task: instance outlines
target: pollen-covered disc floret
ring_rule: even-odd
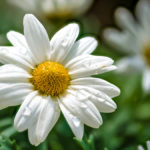
[[[40,91],[39,92],[45,95],[57,96],[63,92],[68,86],[69,82],[69,77],[67,69],[62,65],[56,62],[53,62],[47,61],[45,62],[40,64],[33,70],[32,75],[32,82],[36,89]]]

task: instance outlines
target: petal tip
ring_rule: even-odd
[[[33,20],[34,19],[35,21],[36,17],[32,14],[25,14],[23,21],[24,25],[27,21],[28,23],[28,20]]]
[[[75,138],[80,141],[83,139],[83,135],[81,135],[77,137],[77,135]]]
[[[95,45],[95,47],[97,47],[99,43],[98,44],[98,40],[94,37],[90,37],[91,39],[91,41],[92,39]]]
[[[24,18],[28,18],[35,17],[33,14],[25,14]]]
[[[112,71],[117,69],[118,67],[114,65],[112,67]]]
[[[73,28],[77,30],[79,30],[79,24],[75,23],[72,23],[68,24],[68,27]]]
[[[115,14],[116,19],[117,18],[123,16],[128,10],[126,8],[120,7],[116,9]]]

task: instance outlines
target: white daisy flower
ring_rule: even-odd
[[[11,30],[7,35],[9,40],[14,45],[11,47],[0,47],[0,60],[4,65],[0,67],[0,110],[7,107],[22,104],[15,118],[14,123],[15,128],[19,131],[28,130],[28,134],[30,143],[36,146],[43,142],[57,121],[60,115],[61,110],[74,134],[79,139],[83,138],[84,124],[97,129],[102,123],[102,119],[99,112],[109,113],[115,111],[116,105],[112,98],[119,95],[120,91],[117,87],[101,79],[91,77],[89,76],[99,74],[113,70],[116,68],[113,64],[113,60],[107,57],[90,55],[95,49],[97,45],[97,41],[91,37],[85,37],[77,41],[76,42],[79,32],[79,27],[77,24],[73,23],[66,26],[56,33],[52,38],[50,42],[46,31],[40,22],[32,15],[30,14],[24,16],[24,35]]]
[[[104,33],[104,36],[106,40],[110,45],[123,51],[130,55],[122,59],[118,62],[118,67],[121,69],[117,71],[123,72],[127,72],[134,71],[134,72],[139,71],[143,73],[143,87],[145,91],[149,92],[150,90],[150,1],[146,0],[141,0],[138,4],[136,8],[136,10],[137,20],[135,20],[130,12],[124,8],[120,8],[115,12],[116,21],[119,26],[122,30],[123,31],[121,31],[114,29],[106,29]]]
[[[80,15],[87,11],[87,10],[91,5],[93,1],[94,0],[9,0],[7,1],[15,5],[26,11],[38,14],[40,16],[42,15],[54,18],[54,17],[61,18],[68,17],[72,17]]]
[[[150,141],[147,141],[147,150],[150,150]],[[144,150],[143,146],[139,145],[141,146],[138,146],[138,150]]]

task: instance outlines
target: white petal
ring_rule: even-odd
[[[36,119],[39,112],[39,108],[41,103],[41,97],[39,96],[35,96],[38,94],[37,91],[35,91],[33,92],[26,96],[26,97],[19,110],[16,115],[14,122],[14,124],[15,128],[19,131],[23,131],[27,129],[32,123],[33,122],[35,121],[35,117]]]
[[[123,30],[125,31],[121,31],[111,28],[109,28],[103,31],[105,32],[103,33],[105,41],[111,46],[118,49],[118,50],[122,51],[127,54],[137,53],[140,49],[140,45],[139,44],[136,36],[131,34],[129,31]]]
[[[119,88],[112,84],[104,80],[97,78],[87,77],[85,78],[81,78],[75,79],[71,81],[71,85],[78,85],[87,86],[103,92],[107,95],[112,98],[117,96],[121,93],[120,92]]]
[[[150,69],[146,69],[144,72],[143,77],[143,87],[146,92],[150,92]]]
[[[73,0],[70,0],[69,2],[70,4],[69,9],[71,7],[72,8],[72,12],[77,15],[80,15],[86,11],[91,5],[93,1],[94,0],[81,0],[77,2]],[[67,2],[68,4],[68,1]]]
[[[43,0],[42,3],[42,9],[43,9],[45,13],[49,14],[53,14],[55,13],[60,14],[66,12],[71,12],[73,16],[74,15],[80,15],[86,11],[89,7],[92,4],[93,0],[80,0],[77,2],[73,0],[68,0],[70,1],[64,0],[57,0],[53,1],[49,0]]]
[[[80,55],[82,56],[79,56],[75,58],[68,62],[65,66],[69,71],[69,75],[70,75],[72,79],[82,77],[93,75],[99,74],[116,69],[116,67],[111,65],[113,64],[113,60],[107,57],[101,56],[84,55]]]
[[[28,135],[30,143],[36,146],[40,144],[40,143],[44,141],[50,131],[55,124],[59,117],[60,113],[60,109],[58,107],[58,103],[55,101],[50,100],[50,98],[46,97],[48,98],[43,97],[43,98],[40,105],[40,111],[39,111],[37,116],[35,120],[32,121],[32,123],[28,129]]]
[[[48,96],[45,100],[44,98],[43,101],[40,112],[36,126],[36,130],[35,130],[37,138],[37,139],[40,143],[43,142],[49,133],[50,131],[56,123],[60,115],[60,109],[57,101],[51,100]]]
[[[29,82],[29,78],[31,78],[31,75],[23,69],[17,66],[9,64],[1,66],[0,67],[0,83],[9,83],[7,84],[16,83],[27,83]]]
[[[13,64],[23,68],[29,71],[32,69],[33,69],[33,65],[32,64],[26,55],[23,54],[18,52],[18,51],[15,50],[18,48],[12,47],[0,47],[0,62],[4,64]]]
[[[147,149],[150,150],[150,141],[147,141]]]
[[[31,12],[32,11],[33,12],[37,10],[35,3],[36,3],[36,0],[20,0],[22,1],[18,0],[12,0],[14,1],[10,0],[7,0],[8,2],[12,4],[17,6],[26,11],[30,11]]]
[[[75,24],[70,24],[66,26],[56,33],[52,39],[50,43],[51,47],[52,54],[51,57],[51,61],[55,61],[61,63],[64,61],[71,49],[79,33],[79,28],[78,24],[73,23]]]
[[[144,150],[144,148],[140,145],[139,147],[138,145],[138,150]]]
[[[25,57],[30,63],[35,65],[35,57],[34,57],[29,49],[29,48],[26,41],[25,36],[19,33],[14,31],[11,31],[7,33],[7,37],[8,39],[12,44],[15,48],[11,51],[9,51],[9,53],[13,53],[18,55],[20,54],[24,55],[22,56]]]
[[[33,15],[29,14],[27,15],[25,15],[24,20],[24,32],[26,40],[30,49],[33,54],[33,56],[35,56],[37,60],[37,63],[40,63],[45,61],[49,59],[48,58],[50,50],[49,39],[47,33],[45,29],[42,25]]]
[[[64,95],[60,98],[62,103],[73,115],[78,117],[83,123],[89,126],[94,128],[98,128],[102,123],[102,119],[100,114],[97,109],[94,105],[94,104],[89,101],[86,100],[86,97],[84,97],[81,99],[81,97],[76,97],[78,96],[71,94],[73,93],[66,92],[65,95]],[[78,100],[79,98],[80,100]]]
[[[50,0],[43,0],[41,4],[41,7],[44,13],[48,15],[51,14],[52,14],[57,11],[56,8],[57,6],[55,5],[57,4]]]
[[[77,139],[81,140],[83,136],[84,130],[84,126],[80,119],[76,116],[74,115],[66,108],[65,107],[61,102],[61,101],[60,99],[59,103],[61,110],[71,129],[74,134],[77,138]]]
[[[115,15],[116,21],[119,26],[124,29],[126,29],[133,33],[136,33],[137,24],[134,19],[132,15],[127,9],[123,8],[118,8],[115,13]]]
[[[139,71],[143,70],[143,69],[145,65],[143,59],[138,56],[132,56],[130,57],[125,57],[119,60],[116,65],[118,68],[116,71],[119,73],[135,73],[135,71]]]
[[[117,107],[114,101],[108,96],[104,93],[98,90],[91,88],[92,87],[82,86],[73,85],[69,88],[77,92],[75,93],[77,94],[74,94],[78,100],[81,97],[84,97],[85,99],[90,101],[97,107],[100,112],[111,113],[109,112],[114,112]],[[79,98],[77,98],[78,96]]]
[[[91,37],[86,37],[84,38],[83,38],[79,40],[76,42],[75,43],[72,48],[70,52],[65,60],[65,62],[67,62],[72,59],[78,56],[85,54],[91,54],[96,48],[98,44],[97,40],[95,38]]]
[[[2,84],[2,86],[0,86],[0,109],[3,109],[10,106],[13,106],[21,104],[22,102],[29,93],[32,92],[32,85],[27,83],[18,83],[14,84]]]
[[[28,130],[28,137],[31,144],[37,146],[41,143],[40,142],[37,138],[36,133],[36,127],[37,121],[33,122]]]
[[[148,31],[149,32],[150,31],[149,27],[150,21],[150,10],[149,12],[150,6],[150,2],[147,0],[140,0],[137,5],[136,9],[136,13],[138,18],[140,21],[140,22],[144,28],[144,30]]]
[[[26,48],[26,52],[28,47],[28,46],[26,42],[26,40],[24,36],[25,35],[23,35],[19,33],[14,31],[11,31],[7,33],[7,37],[8,39],[15,47]]]

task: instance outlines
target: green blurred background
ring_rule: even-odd
[[[63,116],[61,114],[61,117],[53,129],[44,143],[37,147],[33,147],[28,141],[27,132],[20,133],[15,131],[13,127],[13,120],[16,113],[19,107],[11,107],[0,111],[0,150],[83,150],[136,150],[138,145],[141,144],[146,148],[145,142],[150,139],[150,94],[145,94],[142,88],[141,83],[141,74],[134,73],[129,75],[119,75],[112,72],[95,77],[103,78],[119,87],[121,90],[121,95],[114,99],[118,106],[118,108],[115,113],[109,114],[102,114],[103,118],[103,125],[98,129],[94,129],[85,127],[85,134],[83,140],[79,141],[74,138],[72,133]],[[94,53],[94,55],[105,55],[117,60],[124,56],[124,54],[122,54],[117,50],[107,46],[103,41],[102,34],[103,29],[109,26],[115,26],[114,18],[113,13],[116,8],[120,6],[124,6],[129,9],[133,12],[137,1],[135,0],[95,0],[92,6],[86,14],[81,17],[77,17],[73,19],[66,20],[62,20],[54,19],[52,20],[39,18],[47,30],[51,39],[54,33],[68,22],[78,22],[81,28],[80,37],[78,38],[88,35],[93,35],[98,39],[100,44]],[[25,12],[20,9],[8,4],[5,0],[0,0],[0,45],[10,45],[9,41],[6,38],[6,33],[11,30],[14,30],[23,33],[23,23],[22,23]]]

